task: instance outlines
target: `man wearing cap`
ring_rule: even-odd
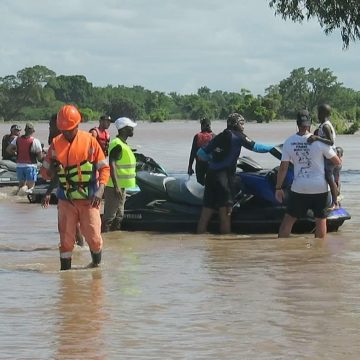
[[[211,129],[211,122],[209,118],[204,118],[200,120],[201,127],[201,131],[196,134],[193,139],[191,150],[189,158],[188,169],[188,175],[190,176],[194,173],[193,168],[193,163],[195,159],[195,171],[197,182],[204,186],[205,180],[205,176],[208,166],[208,162],[202,160],[197,156],[197,152],[201,147],[205,146],[212,140],[215,135]]]
[[[60,270],[67,270],[71,268],[72,254],[75,243],[76,225],[80,222],[80,229],[90,249],[92,261],[89,266],[96,267],[101,263],[103,241],[101,235],[101,221],[99,209],[105,186],[109,178],[109,166],[104,154],[97,140],[90,133],[77,129],[81,120],[81,114],[74,105],[64,105],[57,114],[57,127],[62,133],[53,139],[43,163],[41,174],[46,179],[51,179],[57,176],[59,181],[57,194],[58,202],[58,226],[60,237]]]
[[[16,164],[16,168],[17,178],[19,182],[19,190],[18,194],[27,193],[31,193],[35,185],[38,171],[37,164],[38,161],[42,161],[43,155],[41,142],[32,136],[35,131],[33,123],[26,123],[24,135],[14,138],[10,145],[8,146],[7,151],[17,157]]]
[[[311,118],[308,110],[302,110],[297,113],[297,120],[298,132],[287,139],[284,143],[282,151],[282,158],[277,177],[276,190],[275,197],[281,204],[284,200],[284,192],[282,188],[288,169],[290,162],[294,165],[294,179],[291,186],[286,212],[280,227],[278,236],[282,238],[290,235],[293,226],[297,219],[306,216],[307,210],[312,209],[315,219],[315,237],[320,238],[325,238],[327,231],[326,221],[327,213],[327,205],[329,192],[329,188],[325,178],[324,157],[329,160],[335,165],[340,165],[340,160],[331,146],[318,141],[309,144],[308,139],[310,136]]]
[[[5,160],[10,160],[14,162],[16,162],[16,156],[11,154],[6,151],[8,147],[14,139],[20,135],[21,127],[15,124],[11,126],[10,130],[10,134],[7,134],[3,136],[2,141],[2,159]]]
[[[102,231],[107,232],[111,230],[120,230],[122,221],[124,214],[124,207],[126,195],[126,189],[136,187],[136,159],[132,150],[126,142],[127,138],[133,136],[134,128],[137,124],[127,117],[120,117],[115,122],[115,126],[118,131],[118,135],[110,142],[109,151],[110,174],[110,178],[106,186],[104,196],[104,212],[102,222]]]
[[[218,209],[220,221],[220,232],[224,234],[231,232],[231,216],[234,200],[234,180],[236,169],[237,160],[243,146],[251,151],[263,153],[268,152],[275,146],[257,143],[250,139],[243,133],[244,129],[245,121],[244,117],[238,113],[232,113],[228,116],[227,123],[227,128],[221,133],[213,138],[208,145],[198,150],[198,156],[203,159],[209,161],[209,166],[205,180],[205,187],[203,201],[203,206],[197,228],[197,233],[204,233],[213,214]]]
[[[110,139],[110,134],[108,130],[110,126],[111,123],[113,122],[110,116],[106,115],[102,115],[99,120],[99,126],[91,129],[89,131],[97,140],[99,143],[106,157],[108,154],[108,150]]]

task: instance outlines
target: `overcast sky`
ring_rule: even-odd
[[[301,67],[329,68],[345,86],[359,90],[360,78],[360,42],[351,44],[349,50],[343,51],[339,31],[327,37],[316,22],[297,24],[275,17],[266,0],[66,0],[0,0],[0,7],[0,77],[13,74],[26,67],[44,65],[59,75],[83,75],[96,86],[116,85],[121,84],[128,86],[139,85],[149,89],[167,92],[174,91],[184,94],[196,92],[199,87],[206,85],[212,90],[238,91],[243,87],[254,93],[263,95],[266,87],[277,83],[288,76],[293,69]]]

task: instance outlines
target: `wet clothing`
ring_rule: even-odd
[[[97,137],[96,138],[100,145],[106,157],[108,155],[108,151],[110,140],[110,134],[108,130],[106,129],[100,129],[99,127],[95,127],[91,129],[90,132],[94,131],[97,133]]]
[[[306,216],[308,209],[312,210],[315,218],[323,219],[327,217],[328,211],[327,209],[329,204],[328,200],[329,198],[329,194],[328,192],[316,194],[303,194],[290,191],[289,195],[288,204],[286,212],[291,216],[297,218],[301,218]]]
[[[209,169],[216,170],[221,170],[228,169],[233,173],[235,173],[237,160],[240,155],[241,150],[242,146],[250,150],[254,151],[255,142],[247,137],[244,133],[237,132],[226,129],[218,135],[204,148],[204,152],[212,155],[212,158],[209,163]]]
[[[116,231],[121,229],[121,225],[124,215],[124,208],[126,197],[126,189],[122,188],[118,189],[121,191],[117,193],[114,187],[110,187],[106,186],[104,193],[104,202],[105,204],[104,208],[103,221],[103,231],[106,232],[110,230]]]
[[[273,147],[273,145],[266,145],[258,144],[247,137],[244,133],[226,129],[209,142],[209,144],[200,150],[209,156],[209,167],[206,176],[204,198],[203,202],[205,207],[214,209],[219,207],[228,206],[232,206],[234,194],[234,178],[236,171],[237,160],[240,155],[242,146],[252,151],[259,152],[269,152]]]
[[[324,161],[324,157],[329,159],[335,156],[336,154],[333,148],[317,140],[310,145],[307,140],[311,134],[310,134],[302,135],[295,134],[289,137],[284,143],[282,151],[282,161],[289,161],[293,163],[294,167],[294,179],[291,188],[292,191],[300,193],[312,194],[323,193],[329,190],[328,185],[325,179]]]
[[[205,146],[214,138],[215,134],[211,131],[201,131],[194,136],[193,140],[189,159],[189,163],[188,167],[191,169],[195,159],[195,172],[198,184],[199,183],[204,186],[206,172],[208,167],[208,163],[202,160],[197,156],[197,152],[200,148]]]
[[[292,184],[286,212],[293,217],[298,218],[306,215],[306,210],[311,209],[314,213],[314,217],[322,219],[326,217],[328,204],[327,203],[329,188],[328,184],[325,178],[325,174],[324,157],[330,159],[336,155],[334,149],[330,146],[318,141],[309,144],[307,140],[311,134],[310,133],[303,135],[294,134],[285,141],[282,151],[282,161],[288,161],[292,163],[294,167],[294,179]]]
[[[212,209],[216,209],[227,206],[232,206],[233,202],[234,186],[234,174],[227,169],[218,171],[208,169],[205,180],[205,185],[203,201],[203,206]]]
[[[80,223],[80,230],[85,239],[88,244],[91,251],[97,253],[101,251],[103,244],[103,240],[101,236],[101,220],[99,212],[99,209],[95,208],[90,205],[88,200],[78,200],[70,202],[70,201],[58,199],[58,228],[60,236],[60,244],[59,249],[61,258],[71,258],[73,249],[77,238],[75,237],[77,224]]]
[[[59,184],[57,195],[59,200],[58,205],[58,222],[60,237],[60,258],[71,258],[72,251],[75,244],[76,225],[80,222],[80,229],[91,251],[98,253],[102,249],[101,226],[101,222],[99,209],[91,206],[90,202],[92,197],[98,189],[98,184],[106,184],[108,180],[110,171],[108,163],[102,150],[96,139],[90,133],[79,130],[71,143],[61,134],[53,139],[47,154],[43,162],[41,173],[45,179],[49,179],[47,171],[50,167],[51,162],[55,161],[59,163]]]

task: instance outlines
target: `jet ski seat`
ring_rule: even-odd
[[[17,172],[16,171],[16,163],[10,160],[0,160],[0,168],[5,169],[9,171]]]
[[[136,183],[142,191],[146,193],[150,193],[161,199],[166,198],[167,192],[165,186],[166,182],[170,181],[175,178],[170,177],[163,174],[149,172],[147,171],[138,171],[136,174]]]
[[[189,180],[182,178],[173,178],[174,180],[166,182],[165,186],[167,191],[168,196],[171,200],[175,202],[188,204],[192,205],[201,206],[203,202],[204,187],[195,181]]]
[[[204,190],[203,186],[194,181],[188,181],[187,179],[180,177],[167,176],[163,174],[151,173],[144,171],[139,171],[136,175],[137,184],[142,192],[151,194],[154,197],[160,199],[158,200],[165,199],[180,203],[184,203],[194,205],[202,205],[203,194]]]

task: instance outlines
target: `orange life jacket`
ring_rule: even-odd
[[[215,135],[211,132],[199,132],[197,135],[197,146],[198,148],[202,147],[206,145],[211,141],[214,136]]]
[[[107,129],[103,130],[102,130],[98,127],[96,127],[92,129],[91,128],[90,132],[94,130],[95,130],[97,134],[97,138],[96,138],[99,143],[101,147],[104,152],[105,156],[109,155],[108,154],[108,150],[110,139],[110,134],[108,130]]]
[[[60,195],[60,198],[64,197],[68,199],[75,200],[83,198],[90,198],[97,189],[96,170],[106,162],[105,158],[96,139],[90,133],[79,130],[72,142],[70,144],[62,134],[56,137],[52,140],[53,152],[50,157],[57,160],[63,168],[59,172],[59,186],[63,196]]]

